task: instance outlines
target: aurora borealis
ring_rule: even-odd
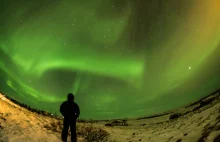
[[[220,0],[171,0],[167,1],[161,0],[90,0],[56,0],[52,1],[46,0],[19,0],[15,1],[1,0],[0,5],[0,92],[36,108],[58,112],[60,103],[65,100],[67,93],[73,92],[81,109],[81,118],[103,119],[142,116],[149,115],[165,111],[184,105],[210,93],[220,87]]]

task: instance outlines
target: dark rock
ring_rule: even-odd
[[[183,139],[179,139],[175,142],[181,142],[182,140]]]
[[[202,100],[200,103],[200,107],[202,107],[212,103],[215,99],[214,96],[213,98],[205,99],[207,100]]]
[[[4,120],[5,121],[7,120],[3,117],[0,117],[0,119]]]
[[[169,119],[171,120],[176,119],[182,116],[182,114],[180,113],[175,113],[169,116],[171,117]]]
[[[105,126],[114,126],[110,123],[106,123],[108,124],[105,124]]]
[[[205,139],[209,136],[210,132],[207,131],[202,134],[202,135],[198,140],[198,142],[205,142]]]
[[[170,141],[173,137],[173,136],[169,138],[168,141]]]

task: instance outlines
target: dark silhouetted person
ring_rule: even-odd
[[[67,101],[63,102],[60,107],[60,113],[64,116],[63,125],[63,130],[61,136],[63,142],[67,142],[67,139],[69,127],[70,127],[71,135],[71,142],[77,142],[76,129],[76,120],[79,116],[80,115],[80,111],[79,107],[74,101],[74,95],[71,93],[69,93],[67,99]]]

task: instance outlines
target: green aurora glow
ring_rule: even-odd
[[[143,116],[166,111],[184,105],[210,93],[220,87],[220,59],[219,55],[220,49],[220,2],[216,0],[196,0],[190,1],[180,0],[176,1],[150,0],[96,0],[90,1],[56,0],[52,2],[48,0],[29,1],[21,0],[14,1],[2,0],[0,6],[0,91],[9,96],[36,108],[58,112],[60,103],[65,100],[68,92],[75,92],[76,100],[80,107],[82,112],[81,118],[105,119],[112,118]]]

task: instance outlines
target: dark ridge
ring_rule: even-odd
[[[194,102],[184,107],[187,108],[197,104],[202,101],[213,95],[217,94],[218,93],[220,93],[220,89],[217,89],[217,90],[208,95],[204,97],[203,97],[197,101]],[[220,94],[218,94],[218,95],[219,95]]]
[[[197,101],[194,102],[184,107],[185,108],[187,108],[197,104],[199,104],[201,105],[195,108],[191,111],[185,112],[187,113],[181,114],[183,115],[187,114],[191,112],[199,109],[209,104],[215,100],[219,95],[220,97],[220,89],[217,89],[217,90],[208,95],[204,97],[203,97]],[[135,119],[138,120],[150,118],[153,118],[169,114],[173,112],[174,111],[170,111],[166,112],[150,116],[142,117]],[[212,95],[216,95],[215,97],[208,99],[207,98],[211,97],[209,96],[214,96]],[[206,99],[208,100],[205,100]]]
[[[169,112],[166,113],[158,114],[157,115],[149,116],[138,118],[136,120],[146,119],[149,118],[153,118],[165,115],[171,113]]]

